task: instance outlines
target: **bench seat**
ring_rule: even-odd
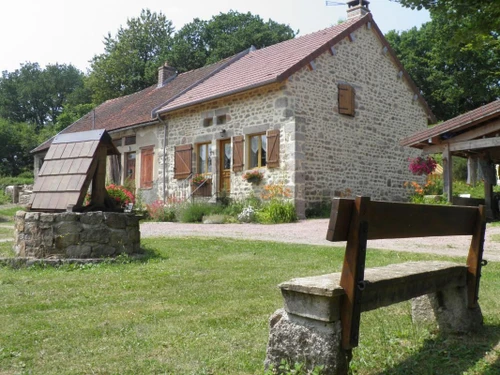
[[[466,287],[467,265],[444,261],[420,261],[418,262],[408,262],[379,267],[365,269],[365,282],[361,307],[361,311],[367,311],[397,303],[452,287]],[[279,284],[284,300],[284,307],[287,312],[294,315],[326,322],[332,322],[340,319],[340,298],[346,293],[340,285],[341,272],[316,276],[297,278]]]

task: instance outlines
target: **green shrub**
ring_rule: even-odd
[[[0,205],[7,204],[11,202],[11,197],[5,194],[4,189],[0,190]]]
[[[278,224],[281,223],[288,223],[295,222],[297,219],[295,208],[293,202],[280,199],[271,199],[268,203],[264,204],[261,209],[257,212],[256,216],[258,222],[271,224],[270,223]]]
[[[4,190],[6,186],[15,185],[28,185],[33,184],[34,180],[31,174],[31,177],[20,177],[21,175],[17,177],[4,176],[0,176],[0,190]],[[24,176],[24,172],[22,175]]]
[[[178,214],[178,221],[185,223],[191,223],[202,222],[203,216],[220,213],[223,207],[219,206],[215,206],[205,202],[195,202],[191,203],[188,203],[181,205]]]
[[[153,221],[162,222],[171,222],[176,221],[176,205],[172,204],[164,204],[164,202],[160,200],[157,200],[150,205],[146,205],[147,214],[149,219]]]

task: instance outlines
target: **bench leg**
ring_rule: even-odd
[[[285,313],[285,309],[279,309],[271,316],[269,321],[270,327],[269,340],[266,354],[265,369],[272,367],[277,370],[284,359],[293,368],[294,363],[302,363],[306,369],[312,370],[316,366],[324,366],[321,374],[330,375],[347,375],[348,362],[347,358],[349,353],[341,348],[341,326],[340,321],[326,323]]]
[[[453,287],[440,291],[412,299],[412,318],[413,322],[418,323],[437,324],[440,331],[447,333],[464,333],[477,331],[482,325],[483,318],[479,305],[475,308],[468,309],[467,291],[466,287]]]

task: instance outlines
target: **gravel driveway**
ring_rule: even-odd
[[[267,225],[253,224],[195,224],[173,223],[156,223],[148,222],[141,224],[141,237],[167,236],[176,237],[192,236],[213,237],[225,237],[241,239],[246,239],[331,246],[345,246],[345,242],[332,243],[325,239],[329,219],[315,219],[311,220],[305,220],[290,224]],[[367,245],[372,248],[423,253],[430,253],[453,256],[466,256],[470,245],[471,236],[453,236],[449,237],[434,237],[403,239],[379,240],[370,240]],[[500,226],[487,226],[484,258],[490,261],[500,261],[500,238],[495,242],[491,241],[491,237],[496,234],[500,235]]]

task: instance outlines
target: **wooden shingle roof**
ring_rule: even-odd
[[[90,183],[94,176],[97,166],[97,156],[99,149],[106,155],[119,154],[108,133],[104,129],[91,131],[65,134],[61,134],[55,137],[46,155],[33,189],[30,205],[30,211],[66,211],[68,206],[72,205],[78,207],[82,205]]]

